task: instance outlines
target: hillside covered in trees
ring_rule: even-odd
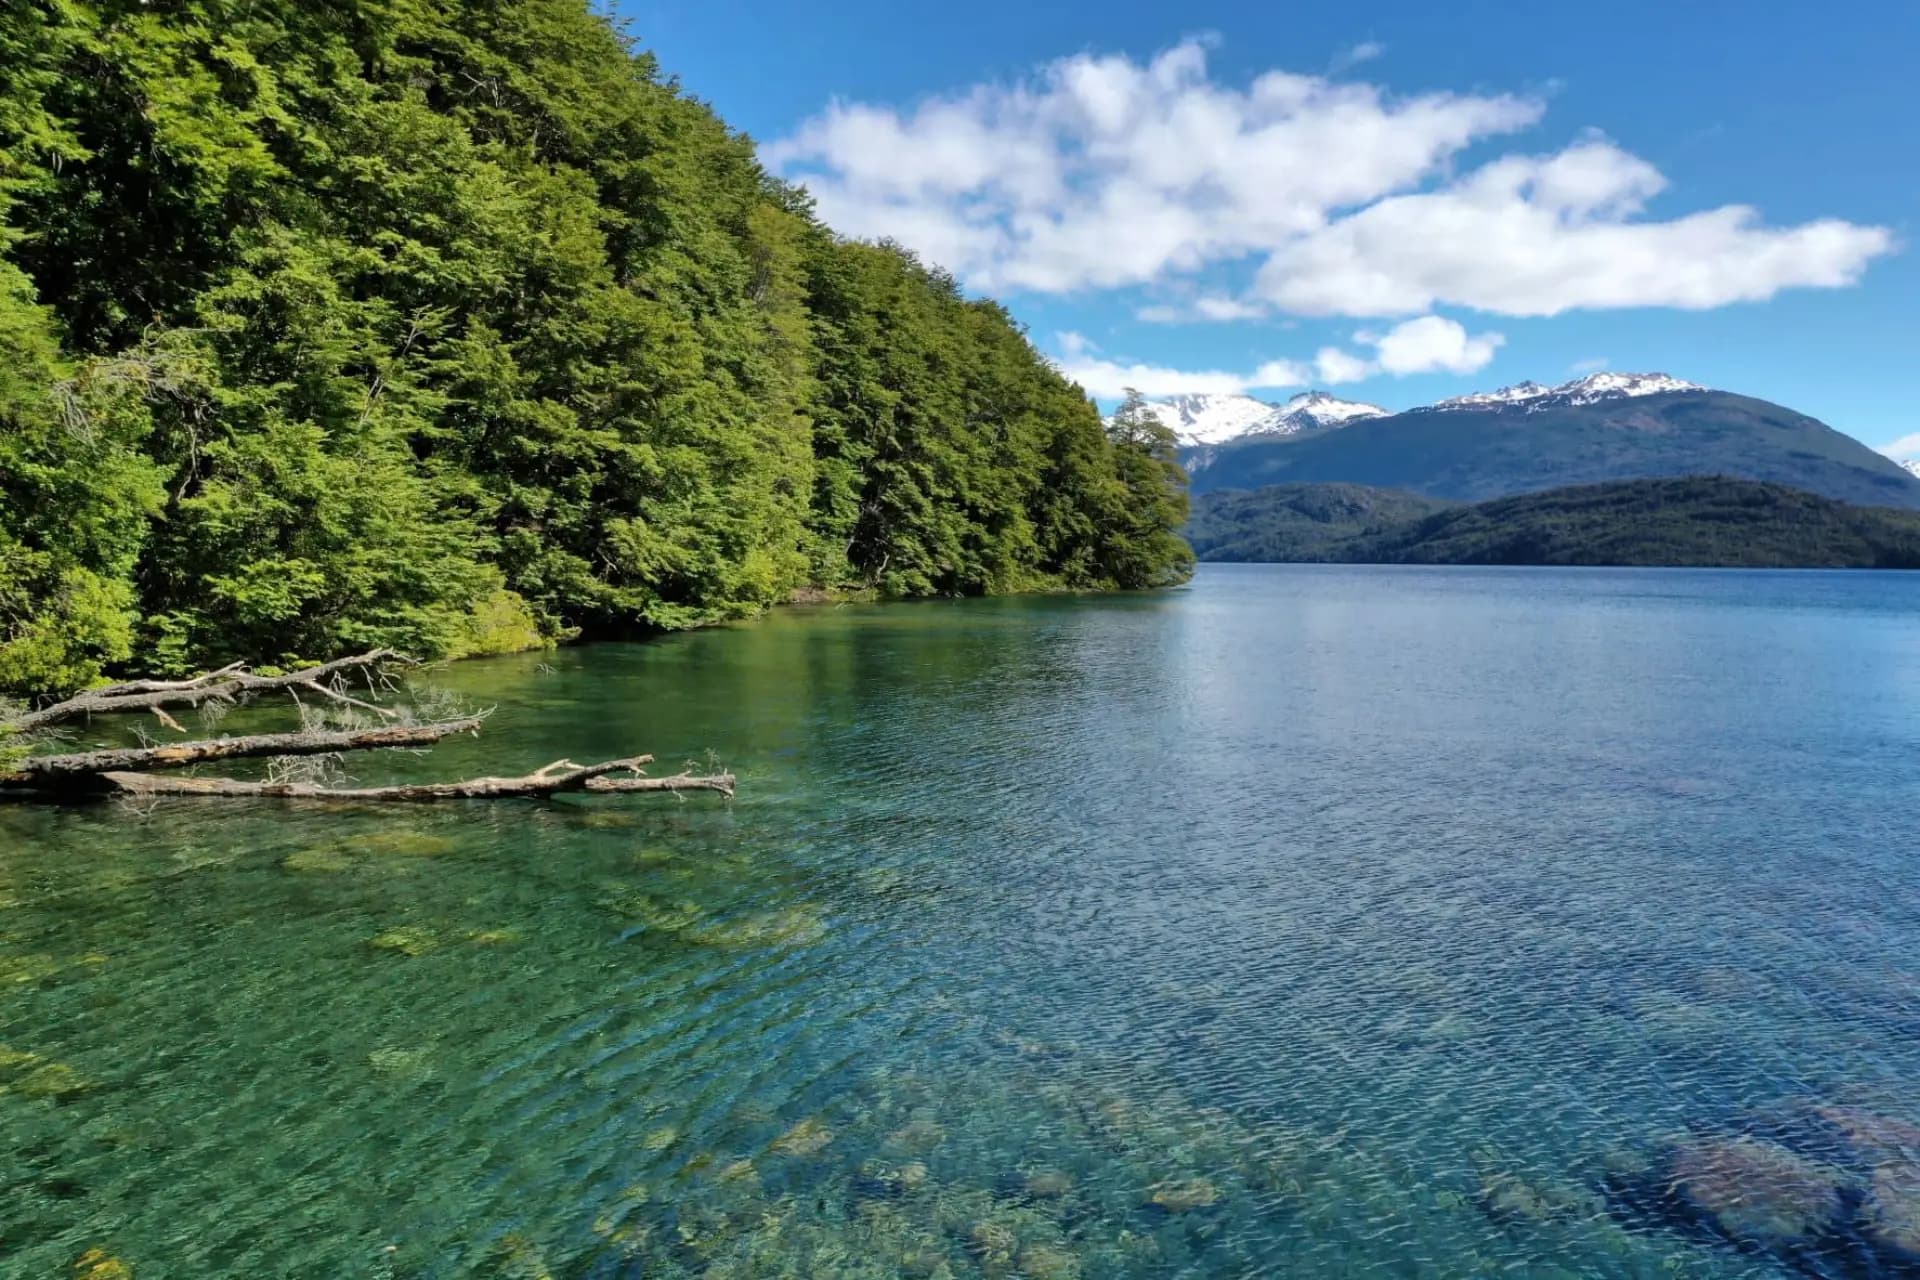
[[[1468,505],[1448,504],[1410,494],[1350,485],[1282,485],[1248,492],[1222,491],[1197,498],[1189,534],[1202,560],[1354,563],[1853,568],[1920,568],[1920,511],[1854,506],[1787,487],[1721,477],[1685,477],[1575,486]]]
[[[810,585],[916,595],[1161,585],[1186,574],[1184,481],[1167,438],[1108,435],[1090,401],[1037,354],[1007,313],[895,247],[838,240],[813,217],[806,195],[764,172],[752,147],[580,0],[32,0],[0,7],[0,576],[0,689],[64,691],[129,665],[161,675],[242,658],[274,664],[382,645],[433,656],[512,648],[559,636],[687,626],[749,614]]]

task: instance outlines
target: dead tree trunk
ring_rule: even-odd
[[[262,780],[151,774],[145,770],[176,769],[222,759],[310,757],[357,751],[424,747],[457,733],[478,733],[485,713],[430,722],[259,734],[69,753],[28,755],[0,775],[0,798],[58,798],[103,794],[137,797],[237,797],[379,801],[407,801],[542,796],[571,792],[612,793],[711,791],[732,796],[735,779],[730,773],[649,778],[643,773],[652,756],[636,756],[584,766],[565,759],[520,777],[480,777],[458,781],[369,786],[330,786],[312,781]],[[371,697],[382,691],[382,664],[407,661],[385,649],[278,676],[256,676],[238,664],[186,680],[129,682],[96,689],[1,722],[0,738],[83,717],[119,711],[152,711],[168,728],[181,729],[164,708],[236,701],[269,691],[311,692],[330,702],[391,719],[400,718],[396,710],[348,694],[339,686],[348,671],[363,674]]]
[[[113,712],[181,706],[192,707],[214,701],[232,701],[258,693],[283,690],[302,690],[390,718],[398,713],[346,694],[337,683],[349,670],[376,674],[384,664],[406,663],[406,659],[390,650],[380,649],[285,674],[270,676],[253,675],[239,663],[192,679],[177,681],[139,681],[101,687],[9,719],[6,726],[20,733],[75,719]]]
[[[640,763],[651,758],[645,756],[582,767],[563,761],[522,777],[483,777],[454,782],[407,784],[377,787],[336,788],[298,782],[251,782],[224,778],[160,777],[146,774],[110,772],[98,776],[117,792],[139,797],[262,797],[296,800],[423,801],[539,796],[575,791],[593,793],[672,792],[706,790],[733,795],[734,777],[727,773],[700,776],[684,774],[661,778],[603,776],[617,769],[631,769],[637,774]],[[572,771],[558,775],[548,772],[565,766]]]
[[[472,717],[426,724],[335,731],[317,730],[275,734],[260,734],[131,748],[28,757],[16,770],[0,774],[0,788],[43,788],[69,785],[111,772],[158,768],[177,768],[218,759],[322,755],[357,750],[427,746],[453,734],[478,732],[484,717]]]

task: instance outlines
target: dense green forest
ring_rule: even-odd
[[[1220,490],[1194,498],[1186,535],[1201,560],[1255,562],[1299,562],[1337,558],[1337,550],[1360,534],[1385,529],[1454,507],[1453,503],[1403,491],[1339,483],[1274,485],[1248,491]]]
[[[1570,487],[1467,505],[1449,504],[1408,494],[1349,485],[1285,485],[1247,492],[1223,491],[1197,498],[1189,532],[1203,560],[1309,561],[1345,563],[1920,568],[1920,511],[1853,506],[1783,486],[1718,477],[1684,477]]]
[[[896,247],[838,240],[813,217],[806,195],[762,170],[752,148],[583,0],[21,0],[0,7],[0,690],[63,691],[126,667],[166,674],[238,658],[279,663],[382,644],[429,656],[487,652],[574,634],[681,627],[753,613],[807,586],[909,595],[1162,585],[1187,573],[1184,482],[1169,438],[1103,427],[1093,404],[1037,354],[1007,313]]]

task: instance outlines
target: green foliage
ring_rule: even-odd
[[[894,246],[839,241],[816,221],[807,198],[762,171],[749,142],[680,90],[583,0],[384,0],[350,7],[293,0],[33,0],[0,8],[0,684],[59,692],[131,665],[166,673],[241,658],[282,664],[376,644],[439,656],[539,644],[570,634],[683,627],[752,613],[810,586],[912,595],[1156,585],[1184,573],[1177,486],[1161,443],[1106,437],[1093,404],[1038,355],[1008,316]]]
[[[1249,491],[1219,490],[1194,498],[1186,535],[1201,561],[1254,562],[1308,562],[1339,558],[1341,546],[1355,538],[1448,509],[1454,504],[1405,492],[1347,484],[1282,484]]]
[[[1920,568],[1920,511],[1852,506],[1783,486],[1719,477],[1688,477],[1571,487],[1462,506],[1354,486],[1277,486],[1270,490],[1206,494],[1195,503],[1194,536],[1203,558],[1360,563],[1874,568]]]

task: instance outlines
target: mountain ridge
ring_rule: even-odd
[[[1478,400],[1355,420],[1335,429],[1276,438],[1244,437],[1181,452],[1195,496],[1219,489],[1253,489],[1280,483],[1345,483],[1409,491],[1431,497],[1471,502],[1575,485],[1692,475],[1722,475],[1789,486],[1857,505],[1920,508],[1920,477],[1851,437],[1790,408],[1727,391],[1696,387],[1662,375],[1607,375],[1546,388],[1521,384]]]
[[[1366,418],[1390,415],[1388,410],[1376,405],[1341,399],[1324,390],[1309,390],[1279,404],[1236,393],[1191,393],[1145,403],[1148,410],[1173,431],[1181,445],[1190,447],[1208,446],[1256,436],[1289,436]]]
[[[1342,484],[1277,485],[1254,491],[1219,491],[1196,502],[1186,533],[1202,560],[1226,562],[1816,568],[1920,568],[1920,510],[1849,505],[1786,486],[1719,476],[1690,476],[1572,486],[1467,505],[1402,492]]]
[[[1309,389],[1279,404],[1241,393],[1187,393],[1144,403],[1148,411],[1174,431],[1181,446],[1194,447],[1228,444],[1251,436],[1290,436],[1373,418],[1394,416],[1396,412],[1368,402],[1347,400],[1324,389]],[[1408,413],[1447,412],[1496,406],[1523,405],[1531,410],[1552,405],[1584,405],[1608,399],[1710,389],[1663,373],[1618,373],[1601,371],[1550,387],[1530,380],[1486,392],[1468,393],[1397,412]]]

